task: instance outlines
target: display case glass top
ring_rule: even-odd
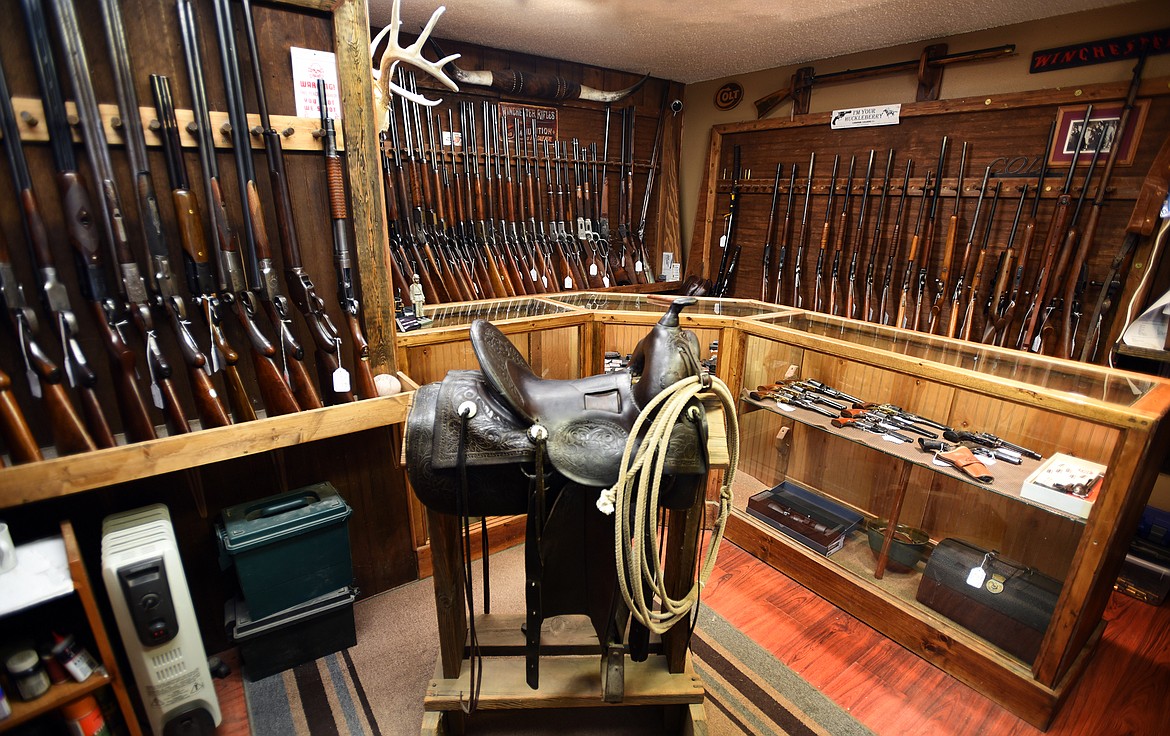
[[[1156,380],[1136,374],[1087,364],[1053,359],[1043,355],[967,342],[807,311],[791,311],[783,314],[760,315],[754,318],[762,322],[821,337],[844,341],[860,347],[876,349],[938,364],[982,373],[989,376],[1076,395],[1091,400],[1119,406],[1131,406],[1158,385]]]
[[[654,298],[641,294],[610,293],[602,292],[571,292],[548,297],[559,302],[581,308],[595,310],[648,312],[664,312],[669,303],[670,297],[655,296]],[[723,299],[698,297],[696,305],[687,307],[686,313],[726,317],[750,317],[780,313],[792,312],[791,308],[755,301],[739,299]]]
[[[517,298],[469,302],[461,302],[446,304],[428,305],[424,306],[424,315],[432,321],[422,329],[430,329],[465,326],[478,319],[484,319],[496,323],[513,319],[524,319],[575,311],[570,307],[546,300],[531,298],[515,299]]]

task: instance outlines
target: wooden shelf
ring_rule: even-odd
[[[10,730],[43,714],[53,711],[98,689],[111,683],[111,677],[101,673],[94,673],[85,682],[79,683],[71,681],[54,685],[42,696],[32,701],[19,701],[10,696],[9,701],[12,708],[12,714],[0,724],[0,733]]]
[[[1021,493],[1023,482],[1043,462],[1024,457],[1019,467],[1004,461],[998,461],[988,469],[996,479],[990,483],[982,483],[949,466],[934,465],[933,454],[921,451],[917,443],[897,443],[885,440],[879,435],[859,430],[833,427],[829,418],[799,407],[791,411],[781,410],[774,402],[758,401],[749,398],[741,395],[740,401],[753,409],[767,411],[841,439],[868,447],[874,450],[955,479],[977,488],[1001,495],[1082,524],[1086,519],[1023,497]],[[910,431],[903,430],[904,435],[918,437]]]
[[[0,470],[0,508],[58,497],[92,489],[201,466],[276,449],[404,422],[413,392],[406,391],[399,394],[243,423],[53,459]],[[412,381],[399,374],[405,387],[415,386]]]
[[[82,683],[71,681],[51,686],[47,693],[34,700],[25,702],[9,697],[13,713],[0,724],[0,733],[55,710],[105,686],[110,686],[130,736],[141,736],[141,732],[123,680],[120,675],[116,658],[101,617],[71,523],[66,520],[60,526],[64,555],[75,592],[82,606],[103,670],[94,673]]]

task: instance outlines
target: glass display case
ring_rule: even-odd
[[[1104,627],[1102,616],[1126,547],[1170,441],[1165,419],[1170,406],[1170,383],[1162,379],[848,320],[753,301],[704,299],[683,312],[684,325],[696,332],[718,374],[738,397],[741,444],[733,510],[725,537],[1042,729],[1046,727],[1076,680]],[[541,298],[569,310],[502,322],[508,336],[549,378],[600,373],[604,353],[628,354],[666,307],[662,297],[601,293],[576,293]],[[1106,467],[1080,512],[1024,495],[1029,477],[1058,452]],[[448,367],[474,367],[464,327],[399,335],[399,359],[420,382],[440,379]],[[924,585],[938,585],[937,569],[960,549],[980,550],[975,562],[957,562],[963,575],[953,590],[984,596],[959,613],[923,599]],[[1002,605],[1009,634],[963,614],[987,605]],[[1028,645],[1020,647],[1013,617],[1029,619]],[[966,446],[979,465],[955,461],[955,447]],[[856,405],[879,416],[841,417]],[[1012,596],[1024,599],[1025,614],[1013,610]],[[853,419],[882,421],[874,427],[862,428]],[[831,544],[814,544],[823,532]]]

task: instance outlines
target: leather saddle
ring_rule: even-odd
[[[694,297],[676,298],[664,316],[637,345],[626,370],[568,380],[544,379],[536,375],[508,337],[491,323],[478,319],[470,328],[470,340],[481,369],[450,371],[442,382],[423,385],[416,392],[406,424],[406,471],[419,500],[434,511],[471,517],[529,514],[527,538],[529,684],[536,688],[535,652],[539,647],[539,628],[544,617],[566,613],[588,614],[602,643],[609,648],[621,643],[629,616],[616,590],[612,520],[593,506],[599,493],[617,482],[620,461],[635,420],[657,395],[677,381],[700,372],[698,338],[679,326],[679,312],[696,301]],[[688,508],[704,484],[707,469],[705,419],[681,421],[673,427],[666,453],[667,486],[660,490],[660,505],[669,508]]]

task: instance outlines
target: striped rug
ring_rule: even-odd
[[[358,603],[355,608],[359,645],[256,682],[244,681],[252,732],[258,736],[417,736],[420,732],[423,698],[437,658],[437,635],[430,579],[420,581]],[[705,714],[711,736],[786,734],[790,736],[830,735],[835,736],[869,735],[870,731],[774,657],[709,609],[702,609],[692,642],[694,666],[706,685]],[[570,735],[575,734],[658,733],[659,715],[641,719],[650,724],[650,730],[635,728],[629,715],[606,714],[614,708],[594,708],[571,712],[482,712],[469,720],[469,733]],[[510,551],[493,556],[493,591],[521,590],[509,582],[510,554],[522,570],[521,554]],[[508,610],[504,604],[493,595],[493,611]]]

